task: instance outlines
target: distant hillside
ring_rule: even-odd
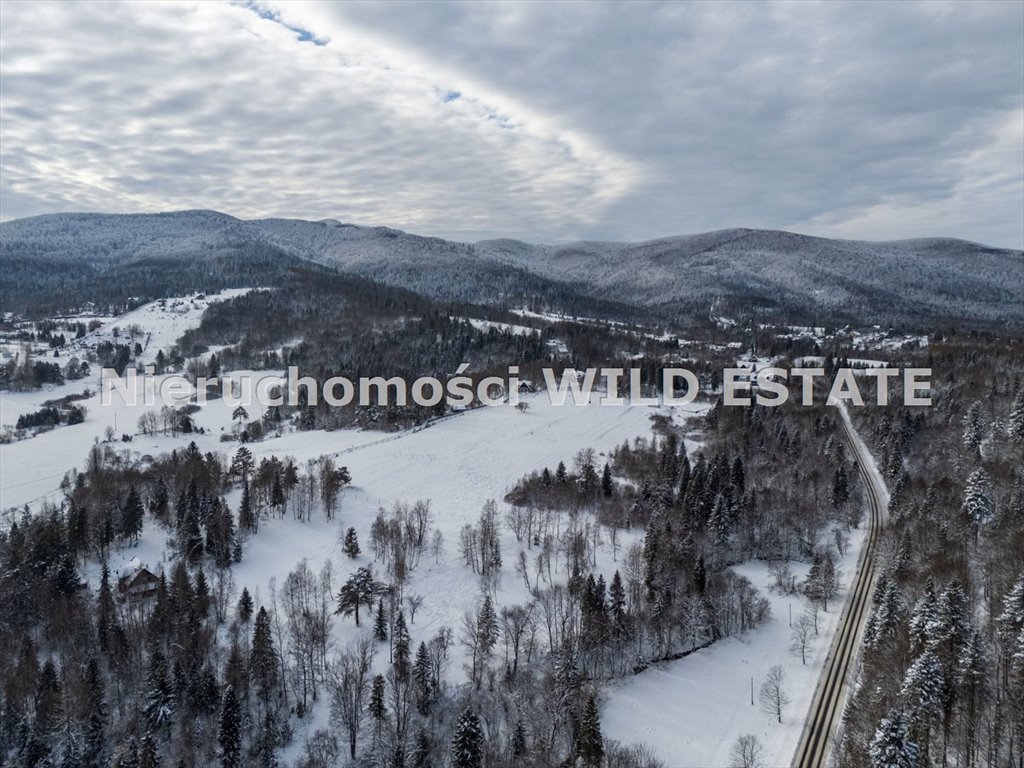
[[[272,219],[246,221],[209,210],[138,215],[60,214],[27,218],[0,224],[0,298],[6,306],[28,301],[49,290],[88,289],[142,271],[152,279],[162,270],[198,270],[206,279],[226,284],[272,278],[282,270],[306,262],[408,288],[436,298],[473,301],[510,301],[533,297],[577,307],[613,302],[667,315],[707,315],[713,304],[728,312],[810,319],[820,322],[956,321],[1017,328],[1024,323],[1024,254],[948,238],[877,242],[825,239],[778,231],[735,229],[635,243],[584,242],[553,246],[502,239],[463,244],[382,227],[361,227],[337,222]]]

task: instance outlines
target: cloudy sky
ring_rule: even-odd
[[[634,240],[736,226],[781,228],[821,235],[875,239],[941,235],[1024,248],[1024,3],[563,4],[96,3],[2,2],[0,10],[0,213],[3,219],[67,210],[128,212],[210,207],[242,217],[287,216],[391,225],[420,233],[469,240],[499,236],[551,242],[582,238]]]

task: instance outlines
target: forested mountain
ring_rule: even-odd
[[[736,229],[629,244],[584,242],[553,246],[495,239],[471,244],[418,236],[383,227],[362,227],[337,222],[276,219],[245,221],[209,210],[138,215],[60,214],[21,219],[0,224],[0,301],[15,308],[64,291],[105,299],[112,283],[152,293],[154,286],[181,289],[199,287],[179,285],[184,262],[195,279],[207,280],[210,288],[256,283],[269,284],[298,262],[309,262],[448,300],[513,302],[536,297],[565,309],[600,312],[602,301],[637,307],[667,315],[706,316],[711,308],[812,321],[832,319],[879,323],[940,318],[979,325],[1020,325],[1024,293],[1024,253],[950,239],[928,239],[887,242],[832,240],[776,231]]]

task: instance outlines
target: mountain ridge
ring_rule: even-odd
[[[17,266],[30,291],[33,265],[44,273],[88,268],[97,274],[111,273],[145,259],[179,260],[198,267],[215,258],[242,260],[255,248],[266,255],[275,252],[328,269],[358,275],[442,299],[498,303],[514,297],[570,292],[593,298],[686,315],[702,311],[713,301],[793,316],[836,315],[839,320],[867,320],[953,317],[985,324],[1019,325],[1024,304],[1024,253],[953,238],[921,238],[881,241],[825,238],[780,230],[733,228],[635,242],[583,241],[542,245],[505,237],[465,243],[420,235],[388,227],[358,225],[339,221],[278,218],[242,219],[207,208],[146,214],[49,213],[0,223],[0,264]]]

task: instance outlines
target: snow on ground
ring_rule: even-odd
[[[65,363],[73,356],[80,356],[103,341],[125,343],[130,340],[133,344],[138,341],[143,347],[143,353],[137,361],[143,364],[153,363],[158,351],[163,350],[166,354],[177,340],[187,331],[198,326],[205,311],[212,304],[238,297],[255,289],[239,288],[222,290],[218,293],[204,294],[199,293],[182,297],[161,299],[141,306],[116,318],[80,339],[72,339],[60,352],[61,362]]]
[[[882,368],[892,365],[887,361],[878,359],[856,358],[847,358],[846,361],[850,367],[854,369],[855,374],[866,368]],[[794,365],[797,367],[821,367],[824,363],[824,358],[820,356],[805,356],[794,359]]]
[[[602,712],[603,736],[621,741],[647,743],[670,768],[724,768],[730,764],[730,750],[740,735],[754,734],[765,748],[764,765],[774,768],[791,764],[835,630],[855,574],[855,567],[867,530],[863,527],[851,532],[849,550],[839,562],[841,591],[827,612],[819,613],[819,636],[813,639],[806,666],[790,653],[790,609],[795,623],[809,603],[800,595],[785,595],[773,590],[774,580],[765,562],[749,562],[733,567],[771,601],[772,618],[765,624],[745,635],[726,639],[680,660],[660,664],[635,676],[610,684]],[[782,665],[791,702],[785,710],[782,724],[761,710],[757,693],[771,665]],[[791,563],[790,568],[799,581],[806,577],[807,564]],[[751,706],[751,679],[754,687],[754,702]]]
[[[112,393],[109,404],[101,404],[99,375],[43,390],[20,393],[0,393],[0,424],[5,430],[15,423],[20,414],[38,410],[46,400],[90,389],[94,395],[77,403],[86,409],[85,421],[80,424],[59,426],[22,440],[0,445],[0,510],[32,503],[57,495],[58,486],[63,475],[73,468],[83,471],[88,453],[95,442],[102,439],[108,427],[116,435],[112,447],[141,455],[165,452],[186,445],[189,439],[194,439],[205,450],[233,452],[235,445],[220,442],[220,435],[231,430],[234,406],[221,399],[209,400],[193,418],[208,434],[173,437],[160,435],[149,437],[137,434],[139,417],[148,411],[159,410],[161,403],[158,395],[153,404],[147,405],[144,398],[144,378],[136,378],[137,402],[127,405],[118,394]],[[250,420],[261,417],[265,408],[255,402],[246,406]],[[231,373],[231,379],[248,373],[254,377],[271,376],[279,378],[279,374],[263,371]],[[155,393],[171,375],[153,376]],[[132,443],[120,442],[121,434],[133,435]]]
[[[120,316],[98,315],[91,313],[54,318],[60,322],[73,323],[100,322],[101,326],[79,338],[74,338],[74,331],[62,330],[56,331],[71,337],[65,345],[54,350],[47,343],[38,341],[27,344],[34,359],[55,363],[64,367],[73,358],[82,361],[102,342],[129,344],[133,346],[137,341],[143,348],[143,353],[132,363],[147,364],[152,363],[161,349],[166,353],[187,330],[198,326],[206,309],[212,304],[227,300],[257,289],[224,289],[218,293],[206,294],[199,293],[181,297],[167,298],[148,303]],[[0,341],[0,358],[8,359],[23,352],[27,342],[17,341]],[[24,322],[30,331],[35,323]],[[51,388],[38,391],[44,393],[53,392]],[[0,393],[0,398],[6,398],[9,393]]]
[[[489,321],[472,318],[466,318],[454,317],[450,319],[467,322],[475,329],[483,331],[487,331],[491,329],[495,329],[502,332],[507,332],[513,335],[538,335],[541,333],[540,329],[519,325],[493,321]]]
[[[380,508],[390,509],[396,501],[430,500],[433,523],[444,536],[444,550],[437,564],[428,548],[406,586],[406,595],[420,594],[427,597],[409,629],[415,645],[434,636],[444,625],[452,628],[457,639],[463,613],[476,610],[481,595],[480,580],[461,560],[458,542],[462,525],[476,522],[486,500],[495,499],[504,518],[503,496],[522,475],[565,461],[569,466],[578,450],[591,446],[601,454],[629,439],[650,434],[650,417],[664,408],[632,406],[607,407],[593,404],[581,406],[552,406],[544,394],[522,398],[531,405],[524,414],[507,405],[477,409],[439,421],[431,426],[393,434],[349,430],[294,432],[248,445],[257,461],[271,454],[294,457],[301,465],[324,454],[338,454],[337,462],[350,468],[354,483],[344,492],[336,519],[328,522],[318,510],[305,524],[290,516],[262,521],[259,533],[247,542],[243,561],[231,569],[236,591],[247,585],[258,604],[269,602],[271,580],[279,587],[303,557],[316,572],[329,560],[334,570],[334,591],[356,567],[373,563],[368,536],[371,523]],[[30,491],[4,483],[4,503],[55,485],[61,475],[48,472],[82,462],[89,445],[75,439],[76,449],[61,454],[47,469],[36,467],[45,436],[2,447],[5,466],[16,459],[20,473],[41,475]],[[156,454],[194,438],[201,450],[233,452],[237,445],[218,442],[217,419],[228,425],[209,405],[196,417],[211,433],[174,438],[136,436],[130,446],[131,451]],[[110,565],[114,573],[128,573],[135,559],[157,572],[171,560],[165,550],[166,534],[149,520],[139,545],[113,553]],[[504,566],[496,597],[498,606],[527,602],[531,596],[514,566],[523,547],[502,520],[501,531]],[[356,527],[364,553],[353,562],[342,554],[339,537],[350,525]],[[328,709],[322,705],[300,723],[293,749],[300,748],[305,734],[324,724]],[[337,619],[333,639],[338,648],[369,627],[356,628],[352,619]],[[607,534],[598,554],[598,568],[609,578],[617,566]],[[463,650],[457,643],[450,651],[449,680],[464,683]],[[642,532],[620,535],[619,554]],[[237,508],[238,490],[227,496],[230,507]],[[99,572],[93,566],[87,576],[95,585]],[[704,411],[695,405],[688,408],[695,415]],[[526,550],[532,567],[536,552]]]

